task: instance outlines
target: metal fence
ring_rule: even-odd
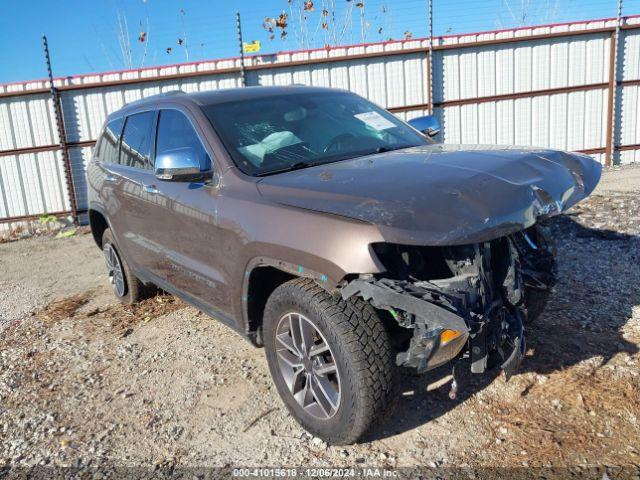
[[[236,58],[61,78],[55,80],[64,122],[64,139],[59,137],[49,82],[42,80],[0,86],[0,230],[47,213],[61,216],[82,215],[87,209],[85,166],[106,115],[133,100],[170,90],[197,91],[241,86],[240,74],[243,68],[247,85],[286,85],[294,83],[347,89],[364,96],[406,119],[433,111],[443,124],[441,140],[447,143],[528,145],[586,152],[607,164],[640,161],[640,15],[620,19],[598,20],[439,37],[434,39],[431,60],[429,40],[423,38],[244,57],[244,64]],[[63,157],[68,150],[68,163]]]

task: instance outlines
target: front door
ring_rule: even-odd
[[[159,227],[156,232],[162,252],[153,265],[153,273],[169,287],[186,294],[206,308],[230,315],[231,307],[226,276],[221,270],[220,247],[221,237],[217,222],[218,187],[205,182],[158,181],[154,183],[156,202],[163,204],[162,218],[155,217],[149,221]],[[212,161],[213,155],[202,140],[186,111],[170,108],[160,110],[158,120],[155,151],[156,157],[189,147],[197,154],[203,172],[215,168]]]

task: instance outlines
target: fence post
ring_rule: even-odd
[[[622,9],[623,0],[618,0],[617,5],[616,29],[612,32],[610,39],[610,56],[609,73],[607,123],[605,157],[605,165],[608,166],[612,165],[615,148],[616,125],[617,115],[615,108],[616,104],[617,84],[618,52],[620,40],[620,33]]]
[[[71,212],[74,224],[78,226],[78,214],[76,197],[70,158],[64,125],[64,121],[62,113],[62,107],[58,90],[54,85],[49,50],[46,34],[42,38],[50,86],[50,92],[55,114],[60,146],[64,168],[66,184],[69,196]]]
[[[429,0],[428,3],[429,31],[429,41],[428,54],[427,73],[428,91],[429,99],[428,104],[429,110],[429,114],[433,115],[434,111],[433,110],[433,0]]]
[[[242,35],[241,22],[240,13],[238,10],[236,13],[237,32],[239,44],[240,56],[241,65],[240,66],[241,86],[244,87],[246,86],[245,74],[244,57],[244,51]]]

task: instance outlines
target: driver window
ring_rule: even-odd
[[[170,153],[176,149],[181,149],[187,147],[193,149],[195,155],[199,160],[202,171],[210,170],[212,167],[210,158],[200,140],[190,121],[182,112],[170,109],[160,111],[156,143],[156,156],[161,154]]]

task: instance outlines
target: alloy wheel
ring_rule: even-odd
[[[111,244],[106,244],[103,249],[109,280],[114,286],[115,293],[118,297],[122,297],[125,295],[126,291],[122,265],[117,253]]]
[[[333,417],[339,408],[341,396],[340,376],[332,350],[325,338],[316,326],[306,317],[298,313],[291,312],[286,314],[279,320],[276,330],[276,350],[280,372],[290,392],[299,406],[312,416],[321,419],[327,419]]]

